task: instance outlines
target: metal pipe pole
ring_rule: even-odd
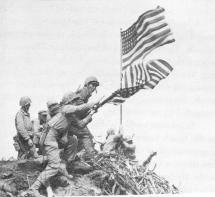
[[[122,39],[121,34],[122,30],[120,27],[120,89],[122,89]],[[122,116],[123,118],[122,113],[123,113],[122,108],[122,104],[120,104],[120,127],[122,127]]]

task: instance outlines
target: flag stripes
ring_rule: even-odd
[[[120,89],[114,93],[115,96],[111,98],[111,103],[118,104],[123,103],[126,99],[130,97],[142,89],[153,89],[160,81],[168,76],[173,69],[171,65],[167,62],[161,59],[150,60],[149,62],[143,63],[144,59],[150,52],[159,47],[173,42],[176,40],[172,37],[172,33],[168,25],[165,21],[164,13],[164,9],[158,6],[156,9],[147,11],[140,16],[137,21],[126,30],[121,32],[122,54],[122,61],[121,84],[121,89]]]
[[[140,83],[143,83],[150,80],[150,78],[149,74],[146,69],[146,68],[143,63],[144,62],[142,62],[137,65],[133,65],[129,67],[125,70],[124,70],[122,74],[122,88],[129,88],[135,86]]]
[[[153,89],[160,81],[168,76],[173,69],[171,65],[167,62],[161,59],[157,59],[155,60],[151,60],[145,64],[143,62],[138,64],[139,65],[134,65],[126,69],[123,73],[122,89],[118,96],[122,96],[123,98],[127,98],[131,96],[137,92],[141,89]]]
[[[151,89],[155,87],[160,81],[161,80],[167,77],[173,69],[171,65],[167,62],[161,59],[157,59],[159,60],[153,60],[149,61],[146,65],[147,70],[151,78],[150,79],[147,84],[145,84],[143,88],[146,88],[147,86]],[[150,87],[147,85],[150,84]]]
[[[156,8],[156,9],[148,11],[142,14],[134,24],[126,30],[121,32],[122,46],[122,69],[125,70],[125,69],[133,64],[138,64],[138,61],[143,58],[149,53],[157,47],[176,41],[171,37],[172,33],[168,25],[165,21],[165,17],[163,16],[164,10],[163,8],[159,7]]]

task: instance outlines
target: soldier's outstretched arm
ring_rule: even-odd
[[[18,133],[20,133],[21,136],[26,140],[30,139],[30,137],[26,129],[25,129],[23,117],[20,113],[17,113],[16,118],[16,126]]]
[[[84,119],[81,119],[81,120],[76,117],[75,115],[73,116],[74,122],[75,125],[73,126],[75,126],[80,129],[81,129],[87,126],[87,124],[91,122],[92,120],[92,115],[91,114],[87,115]]]
[[[74,114],[86,111],[86,110],[90,110],[96,103],[94,102],[90,102],[88,103],[76,106],[74,105],[66,105],[62,107],[62,112],[66,114],[71,114],[75,113]]]

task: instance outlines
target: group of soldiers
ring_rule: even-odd
[[[48,188],[50,179],[58,173],[62,168],[66,169],[64,164],[69,165],[73,165],[78,159],[77,152],[83,149],[85,150],[85,159],[91,159],[95,156],[96,152],[93,141],[93,136],[87,126],[92,120],[92,116],[95,112],[94,109],[96,105],[98,105],[99,101],[88,102],[89,98],[99,85],[97,78],[93,76],[86,79],[82,88],[80,88],[75,92],[70,92],[64,95],[61,102],[53,101],[47,101],[47,110],[38,111],[38,120],[32,121],[30,117],[29,110],[31,103],[31,99],[28,97],[22,97],[19,103],[21,108],[16,115],[15,119],[15,123],[17,134],[14,138],[14,146],[18,153],[18,159],[22,159],[37,158],[41,156],[47,160],[46,168],[42,171],[35,182],[31,186],[29,191],[36,195],[40,196],[39,190],[42,185]]]
[[[46,167],[40,174],[36,180],[31,186],[28,192],[33,194],[35,196],[41,196],[39,190],[42,185],[49,189],[50,180],[52,177],[59,173],[67,177],[73,178],[68,173],[66,169],[67,165],[72,166],[73,170],[77,169],[82,170],[92,169],[90,165],[98,152],[94,147],[93,136],[87,126],[92,120],[92,115],[96,112],[100,99],[97,101],[88,102],[89,98],[99,85],[99,80],[94,76],[86,78],[83,87],[73,92],[66,93],[60,102],[54,101],[47,101],[47,110],[42,110],[38,112],[38,118],[32,121],[30,117],[29,110],[31,103],[31,99],[28,97],[22,97],[19,103],[21,108],[17,113],[15,119],[15,123],[17,134],[14,138],[14,146],[18,153],[18,160],[33,159],[41,161],[41,163],[46,163]],[[112,128],[107,131],[106,141],[100,148],[103,153],[113,154],[120,150],[120,147],[123,147],[125,156],[133,161],[135,158],[135,147],[132,142],[132,138],[124,138],[121,132],[116,134]]]

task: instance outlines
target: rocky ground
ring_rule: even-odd
[[[91,163],[92,167],[91,171],[75,173],[68,167],[68,172],[74,176],[71,180],[61,175],[54,177],[51,183],[51,186],[56,196],[79,196],[110,195],[145,194],[149,194],[178,193],[179,191],[175,186],[169,183],[166,179],[159,177],[149,165],[151,160],[157,153],[152,153],[141,165],[136,161],[131,161],[120,155],[115,155],[99,154]],[[0,161],[0,196],[4,197],[9,196],[21,196],[22,192],[27,190],[34,181],[40,172],[44,169],[45,165],[42,165],[34,160],[27,160],[23,161]],[[45,188],[42,188],[40,192],[45,196],[47,195]]]

